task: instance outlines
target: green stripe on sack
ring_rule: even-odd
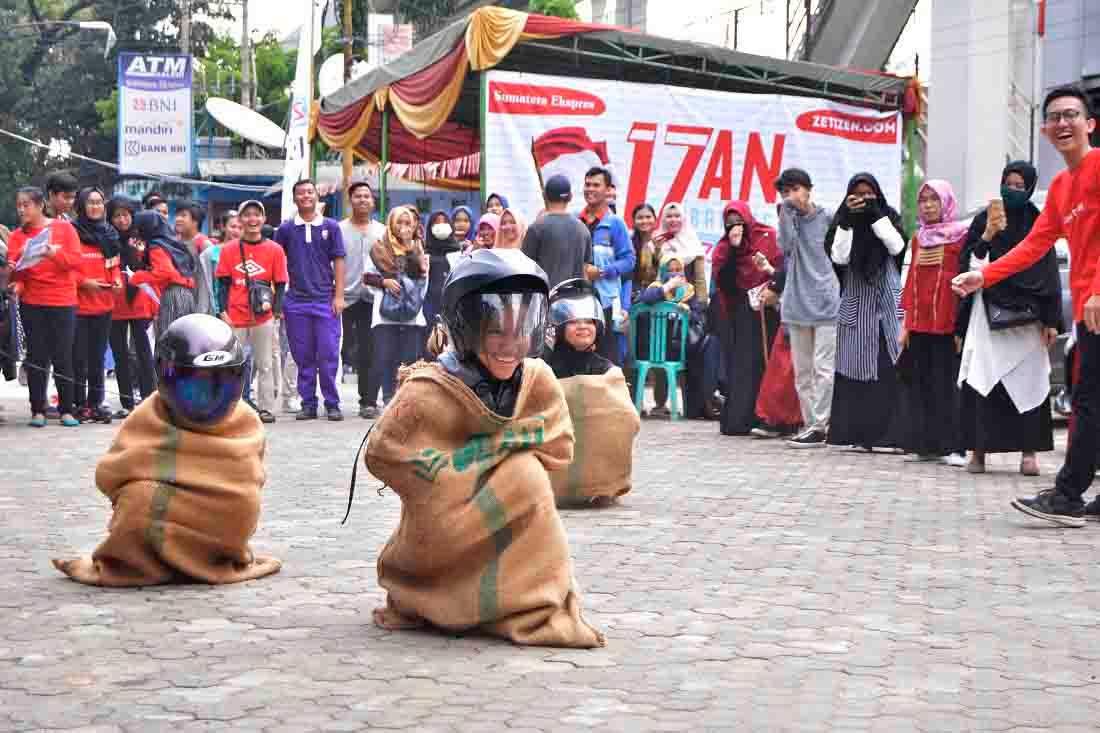
[[[494,540],[496,555],[488,564],[479,582],[479,623],[489,623],[497,619],[499,611],[499,599],[498,592],[500,557],[512,542],[511,528],[507,526],[507,514],[505,508],[488,484],[488,473],[480,475],[477,482],[481,485],[474,497],[474,502],[481,512],[486,526]]]
[[[170,502],[178,490],[175,482],[177,478],[176,464],[181,435],[179,430],[169,422],[165,421],[165,433],[162,441],[156,450],[156,487],[151,501],[149,520],[145,532],[145,540],[158,552],[162,550],[165,538],[164,523]]]

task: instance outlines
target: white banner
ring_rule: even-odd
[[[118,57],[118,86],[119,92],[118,135],[120,173],[191,174],[193,163],[192,58],[187,55],[120,53]]]
[[[486,168],[486,195],[498,191],[529,218],[543,208],[535,159],[545,180],[558,172],[567,175],[572,185],[574,209],[583,207],[583,176],[593,164],[611,169],[617,189],[617,209],[631,227],[630,212],[637,203],[648,202],[659,212],[667,201],[683,202],[695,229],[708,247],[722,237],[721,211],[731,199],[748,200],[757,219],[775,224],[777,197],[773,183],[783,168],[804,167],[813,179],[815,201],[831,210],[840,204],[851,176],[864,170],[876,175],[891,206],[900,207],[902,116],[815,98],[721,92],[670,86],[492,71],[488,79],[487,125],[483,141],[483,164]]]
[[[281,217],[284,221],[294,217],[297,211],[293,198],[293,186],[297,181],[311,177],[311,150],[308,138],[310,110],[313,98],[313,68],[312,59],[314,46],[315,2],[310,0],[303,12],[304,21],[300,31],[299,46],[296,64],[296,74],[292,88],[292,97],[289,126],[287,138],[281,202]]]

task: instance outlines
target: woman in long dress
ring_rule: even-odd
[[[901,400],[895,366],[901,351],[899,308],[901,285],[899,262],[905,248],[901,218],[886,201],[880,185],[871,173],[857,173],[849,182],[845,199],[838,208],[825,241],[833,262],[845,268],[837,329],[837,357],[830,427],[827,441],[829,445],[854,446],[870,451],[873,447],[897,447],[900,437],[892,427]]]
[[[1034,266],[963,301],[957,319],[956,335],[965,339],[961,380],[961,435],[964,447],[971,451],[967,471],[983,474],[987,453],[1022,452],[1020,472],[1032,476],[1040,474],[1036,451],[1053,451],[1052,420],[1049,401],[1049,347],[1063,327],[1061,312],[1061,287],[1056,252],[1052,249]],[[960,261],[960,271],[970,270],[974,260],[983,259],[992,262],[1004,255],[1027,235],[1040,212],[1030,200],[1037,183],[1037,172],[1028,162],[1018,161],[1006,165],[1001,180],[1002,213],[998,209],[981,212],[972,222]],[[988,326],[990,308],[1029,314],[1030,322],[1013,328],[992,331]]]
[[[780,323],[777,308],[763,306],[761,310],[754,310],[749,301],[749,292],[768,284],[771,277],[753,262],[759,252],[776,271],[782,269],[782,255],[777,245],[775,229],[756,221],[745,201],[732,201],[723,210],[723,224],[726,234],[717,244],[712,254],[712,269],[716,285],[716,293],[725,322],[719,330],[722,342],[723,365],[726,372],[726,399],[721,411],[720,430],[724,435],[745,435],[761,425],[754,411],[766,364],[765,351],[773,342]]]

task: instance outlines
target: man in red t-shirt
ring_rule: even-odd
[[[1100,254],[1100,150],[1091,149],[1089,138],[1097,124],[1086,95],[1077,88],[1067,87],[1050,92],[1043,103],[1043,133],[1063,157],[1068,167],[1052,180],[1044,208],[1027,237],[1006,254],[981,270],[960,274],[953,281],[953,287],[960,296],[997,283],[1037,263],[1064,236],[1070,248],[1070,278],[1076,328],[1080,378],[1073,388],[1074,427],[1065,463],[1057,476],[1054,488],[1042,491],[1034,498],[1016,498],[1011,505],[1025,514],[1066,527],[1083,527],[1087,518],[1100,521],[1100,498],[1085,506],[1082,497],[1094,479],[1100,442]]]
[[[240,239],[222,244],[215,276],[227,297],[219,316],[233,327],[238,339],[250,350],[258,382],[257,406],[261,420],[266,423],[274,423],[275,381],[273,366],[273,345],[277,319],[282,319],[282,302],[288,280],[287,261],[284,249],[271,240],[263,237],[262,230],[266,217],[265,209],[259,201],[249,200],[238,209],[243,232]],[[260,294],[250,297],[250,289],[263,291],[265,285],[267,298]]]

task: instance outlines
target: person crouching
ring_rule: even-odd
[[[172,321],[158,340],[155,355],[159,389],[125,419],[110,449],[96,466],[96,484],[114,507],[107,537],[90,557],[53,561],[54,566],[77,582],[101,586],[144,586],[177,582],[233,583],[267,576],[282,568],[279,559],[254,555],[248,543],[257,526],[260,510],[260,492],[264,482],[265,433],[256,412],[242,402],[245,352],[228,324],[205,314],[191,314]]]
[[[555,506],[548,472],[565,468],[573,457],[573,431],[563,393],[549,366],[529,357],[543,342],[548,287],[543,270],[518,250],[479,250],[457,263],[445,282],[441,315],[450,340],[436,363],[421,362],[401,369],[397,394],[367,437],[364,459],[368,471],[394,489],[403,503],[400,523],[378,558],[379,584],[388,592],[387,605],[374,611],[374,623],[391,630],[431,625],[452,631],[477,630],[527,645],[585,648],[605,646],[605,637],[582,619],[567,539]]]
[[[553,337],[544,357],[558,378],[565,395],[573,425],[575,442],[573,461],[566,467],[551,473],[551,481],[558,505],[609,505],[632,488],[633,442],[640,429],[640,419],[633,405],[623,371],[595,350],[597,340],[606,326],[602,307],[591,284],[582,278],[561,282],[550,294],[550,323]]]

